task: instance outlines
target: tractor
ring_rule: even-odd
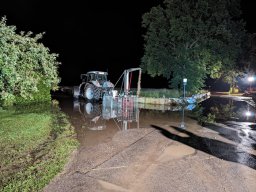
[[[97,71],[90,71],[85,74],[81,74],[80,76],[82,81],[80,85],[79,86],[75,86],[73,90],[73,94],[74,98],[78,98],[81,97],[88,100],[93,100],[97,101],[101,99],[102,99],[103,95],[112,91],[114,87],[113,83],[107,80],[107,76],[108,74],[107,72]]]

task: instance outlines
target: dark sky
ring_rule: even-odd
[[[70,85],[80,83],[79,74],[85,73],[89,70],[108,70],[110,80],[115,83],[119,76],[122,74],[123,70],[132,67],[138,67],[143,53],[143,42],[141,24],[141,20],[142,14],[150,10],[151,7],[159,4],[163,0],[143,0],[131,1],[123,0],[115,1],[111,0],[99,1],[83,1],[79,0],[68,1],[46,0],[42,1],[28,0],[8,0],[1,2],[0,9],[0,16],[7,15],[7,24],[17,26],[18,31],[31,31],[35,33],[46,32],[42,42],[53,52],[60,54],[59,60],[62,64],[60,68],[60,75],[62,78],[62,85]],[[247,28],[249,32],[256,32],[256,27],[252,20],[256,15],[256,0],[242,0],[243,17],[247,22]],[[154,80],[144,75],[142,81],[142,86],[147,87],[165,87],[168,83],[158,83],[163,80],[160,77]]]

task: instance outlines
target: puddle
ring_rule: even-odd
[[[215,115],[216,119],[220,121],[229,121],[248,122],[256,122],[256,116],[255,103],[250,99],[242,97],[239,100],[239,97],[235,98],[227,98],[215,97],[211,97],[200,104],[200,105],[203,109],[203,114],[206,115],[210,114],[210,113]]]

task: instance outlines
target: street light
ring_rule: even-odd
[[[187,78],[183,78],[183,88],[184,86],[183,95],[184,93],[183,97],[185,100],[185,87],[187,83]]]
[[[250,93],[251,91],[251,85],[254,80],[254,78],[255,77],[252,76],[248,77],[247,81],[248,80],[250,84]]]

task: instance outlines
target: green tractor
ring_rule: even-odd
[[[107,80],[107,76],[108,74],[107,72],[97,71],[90,71],[85,74],[81,74],[81,76],[80,76],[82,81],[80,85],[73,88],[73,94],[74,98],[79,99],[77,98],[81,97],[88,100],[93,100],[97,101],[101,99],[105,93],[109,93],[113,90],[114,86],[111,82]]]

